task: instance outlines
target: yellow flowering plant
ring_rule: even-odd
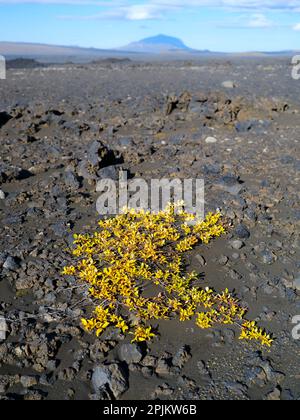
[[[184,254],[200,243],[208,244],[211,240],[224,234],[225,230],[220,213],[209,213],[204,220],[200,220],[195,216],[170,204],[165,210],[155,214],[149,212],[126,209],[123,214],[99,222],[99,230],[91,235],[74,235],[75,248],[72,252],[76,260],[76,264],[64,268],[63,274],[75,276],[78,280],[89,285],[89,295],[95,306],[91,319],[82,319],[83,328],[90,332],[94,331],[98,337],[109,327],[113,326],[124,334],[129,333],[133,335],[133,342],[147,341],[156,336],[149,322],[155,320],[170,319],[177,316],[182,323],[195,317],[197,326],[203,329],[212,328],[215,324],[232,325],[239,325],[241,329],[240,339],[256,340],[264,345],[271,346],[273,339],[255,324],[244,319],[246,311],[228,290],[218,294],[208,287],[204,289],[194,285],[199,276],[195,273],[185,273]]]

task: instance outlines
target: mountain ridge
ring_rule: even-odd
[[[121,47],[121,50],[124,50],[136,52],[150,53],[154,53],[181,52],[192,52],[197,51],[189,47],[179,38],[174,37],[162,34],[160,34],[155,36],[149,37],[136,42],[133,42],[128,45]]]
[[[171,58],[196,58],[213,56],[226,57],[230,56],[239,57],[251,57],[255,56],[259,57],[282,56],[284,57],[299,54],[299,51],[257,52],[225,53],[214,52],[207,50],[197,50],[187,47],[181,39],[164,35],[158,35],[153,37],[149,37],[125,47],[117,49],[104,49],[89,47],[59,45],[54,45],[42,43],[18,42],[0,41],[0,55],[2,55],[7,59],[13,59],[20,58],[40,60],[42,62],[63,62],[72,61],[80,63],[88,62],[99,59],[108,58],[152,59]]]

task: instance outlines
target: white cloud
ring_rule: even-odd
[[[114,19],[118,20],[119,19],[133,21],[142,21],[158,19],[162,19],[164,15],[163,12],[166,12],[170,10],[170,6],[166,6],[150,4],[139,5],[135,5],[127,6],[121,5],[117,7],[111,7],[107,9],[100,13],[89,16],[87,15],[79,17],[77,16],[60,16],[61,19],[72,19],[89,20]],[[174,7],[171,8],[174,9]]]
[[[300,0],[201,0],[150,0],[146,1],[138,0],[43,0],[0,0],[0,4],[24,4],[29,3],[33,4],[78,5],[84,6],[91,5],[96,5],[103,8],[98,11],[100,12],[93,15],[71,16],[60,16],[60,18],[67,19],[81,19],[85,20],[98,19],[119,19],[133,21],[143,21],[157,19],[163,19],[168,12],[185,10],[186,8],[195,9],[203,7],[210,7],[227,9],[246,11],[253,14],[242,26],[253,28],[265,28],[274,26],[274,23],[267,18],[265,14],[272,10],[295,12],[300,12]],[[293,29],[298,30],[299,25],[296,25]]]
[[[130,6],[131,0],[122,0],[118,1],[110,0],[104,1],[106,0],[0,0],[0,4],[36,3],[37,4],[62,4],[95,5],[111,7],[122,5],[128,7],[146,6],[155,5],[166,8],[167,7],[199,7],[203,6],[212,7],[225,7],[238,8],[262,10],[263,9],[274,9],[285,10],[283,9],[294,10],[300,8],[300,0],[150,0],[142,5],[141,0],[135,0],[135,5]]]
[[[240,14],[236,14],[223,21],[218,24],[218,27],[224,28],[237,29],[246,28],[250,29],[269,28],[279,27],[278,23],[275,22],[269,19],[265,14],[261,13],[252,13],[248,14],[244,12],[244,13]]]
[[[97,6],[112,7],[112,8],[116,7],[120,7],[129,3],[127,0],[0,0],[0,5],[3,4],[43,4],[52,5],[50,4],[57,5],[69,5],[90,6],[90,5]]]
[[[247,25],[248,27],[253,28],[268,28],[274,26],[274,23],[265,16],[266,15],[260,14],[254,14],[249,21]]]
[[[300,31],[300,23],[296,24],[293,28],[293,30],[298,31]]]
[[[128,7],[124,7],[120,9],[123,10],[124,18],[128,19],[129,20],[144,20],[159,19],[163,17],[162,12],[167,9],[166,8],[162,6],[148,4],[150,5],[133,5]]]
[[[151,0],[152,3],[169,5],[186,6],[192,6],[197,7],[201,6],[222,7],[242,8],[247,9],[255,9],[259,10],[266,9],[295,9],[300,7],[300,0],[183,0]]]

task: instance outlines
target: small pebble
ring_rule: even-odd
[[[239,240],[235,240],[231,242],[230,243],[231,247],[236,250],[239,250],[243,248],[244,246],[245,245],[243,241]]]
[[[232,81],[226,81],[222,83],[222,86],[227,89],[234,89],[236,86],[234,82]]]
[[[207,137],[205,141],[207,144],[213,144],[217,143],[217,139],[213,137]]]

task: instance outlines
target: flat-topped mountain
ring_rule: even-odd
[[[152,53],[152,54],[174,52],[193,52],[194,50],[185,45],[181,39],[161,34],[156,36],[143,39],[137,42],[134,42],[122,48],[124,50],[135,52]]]

